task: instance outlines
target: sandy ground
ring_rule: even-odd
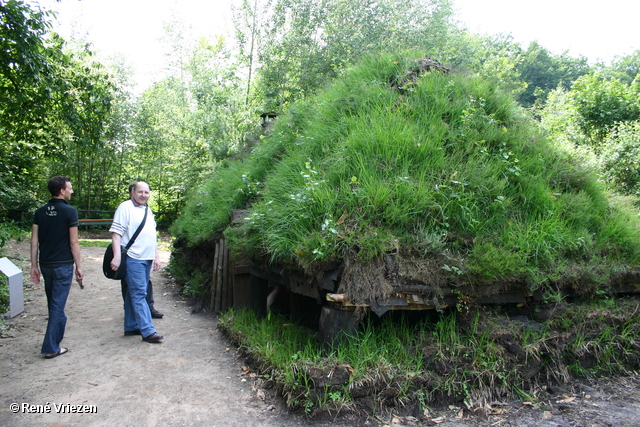
[[[47,319],[46,300],[42,286],[25,282],[25,312],[7,321],[0,331],[0,426],[246,426],[314,426],[401,425],[557,427],[640,426],[640,375],[623,378],[577,383],[561,388],[548,401],[529,405],[514,401],[494,404],[488,415],[456,408],[426,408],[424,414],[416,414],[421,420],[411,417],[392,417],[363,419],[328,416],[313,420],[287,413],[273,392],[256,388],[236,350],[216,328],[216,318],[203,312],[195,312],[162,271],[152,273],[156,306],[166,316],[153,322],[165,339],[163,344],[144,343],[139,336],[124,337],[122,327],[123,313],[119,282],[104,278],[101,271],[103,247],[82,247],[85,290],[74,284],[67,304],[68,322],[63,346],[70,348],[71,352],[51,360],[42,358],[40,350]],[[5,248],[5,255],[21,268],[25,278],[29,275],[29,243],[12,241]],[[162,252],[162,262],[165,267],[170,253]],[[81,409],[91,413],[70,413]],[[18,412],[13,411],[12,404],[17,404]]]
[[[140,336],[123,336],[123,312],[119,281],[107,280],[101,272],[103,247],[82,247],[85,289],[73,284],[66,310],[68,321],[63,345],[71,351],[52,360],[45,360],[40,353],[47,319],[46,299],[42,285],[35,285],[25,281],[25,312],[7,321],[0,344],[0,426],[100,426],[104,425],[149,426],[169,425],[208,426],[289,426],[306,425],[305,420],[286,414],[276,401],[262,400],[249,379],[235,351],[216,328],[216,319],[203,313],[193,313],[183,297],[178,294],[162,271],[152,273],[157,309],[165,314],[164,319],[154,319],[155,328],[166,337],[162,344],[143,343]],[[4,253],[22,270],[25,278],[29,277],[28,243],[11,241]],[[67,413],[73,409],[87,409],[94,413]],[[167,265],[169,252],[162,252],[163,267]],[[19,412],[13,413],[11,404],[18,404]]]

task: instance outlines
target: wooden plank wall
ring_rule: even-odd
[[[212,275],[211,298],[211,304],[210,306],[214,313],[218,314],[226,310],[233,305],[233,263],[229,255],[229,250],[223,237],[215,244],[214,255],[214,259]]]

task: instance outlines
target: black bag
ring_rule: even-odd
[[[146,221],[148,209],[146,205],[143,220],[134,234],[125,247],[121,246],[121,262],[116,272],[112,269],[110,264],[114,257],[112,244],[109,244],[105,252],[103,260],[103,272],[106,278],[117,280],[123,280],[126,276],[126,265],[127,251],[135,241],[142,229]]]
[[[121,246],[121,262],[117,270],[115,271],[112,269],[110,264],[114,257],[113,249],[111,244],[109,244],[105,252],[103,262],[103,272],[105,276],[110,279],[117,280],[123,280],[126,275],[126,258],[127,249],[123,246]]]

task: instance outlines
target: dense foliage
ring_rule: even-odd
[[[48,28],[47,15],[42,12],[32,12],[26,5],[16,1],[0,2],[0,156],[2,163],[0,170],[0,205],[4,211],[8,206],[17,207],[26,207],[35,200],[35,191],[23,191],[34,183],[39,177],[37,159],[45,153],[59,153],[59,139],[56,134],[56,122],[59,103],[55,99],[59,93],[59,81],[56,77],[57,66],[56,61],[61,55],[59,41],[45,42],[44,38]]]
[[[73,177],[78,203],[89,210],[96,204],[114,203],[112,198],[106,202],[97,197],[114,168],[112,158],[114,151],[109,149],[109,142],[104,139],[104,130],[112,116],[112,101],[114,97],[114,86],[103,65],[97,62],[87,48],[69,49],[65,41],[55,34],[50,34],[49,14],[38,9],[32,9],[23,2],[13,0],[0,3],[0,37],[2,53],[0,83],[1,90],[0,115],[0,155],[2,159],[0,203],[5,221],[9,209],[19,214],[8,217],[18,219],[35,208],[46,196],[46,180],[52,175],[66,174]]]

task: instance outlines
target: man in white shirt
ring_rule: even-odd
[[[119,265],[124,261],[127,267],[125,280],[128,285],[124,303],[124,327],[125,335],[131,335],[139,331],[145,341],[151,343],[161,343],[164,337],[157,333],[153,325],[150,309],[146,300],[147,289],[151,268],[155,271],[160,270],[160,264],[156,232],[156,224],[153,213],[148,209],[147,202],[150,196],[150,190],[148,184],[144,182],[135,182],[133,188],[130,199],[120,204],[115,214],[111,228],[114,257],[110,264],[114,271],[118,269]],[[145,222],[143,228],[125,255],[121,253],[121,245],[126,246],[144,219]]]

